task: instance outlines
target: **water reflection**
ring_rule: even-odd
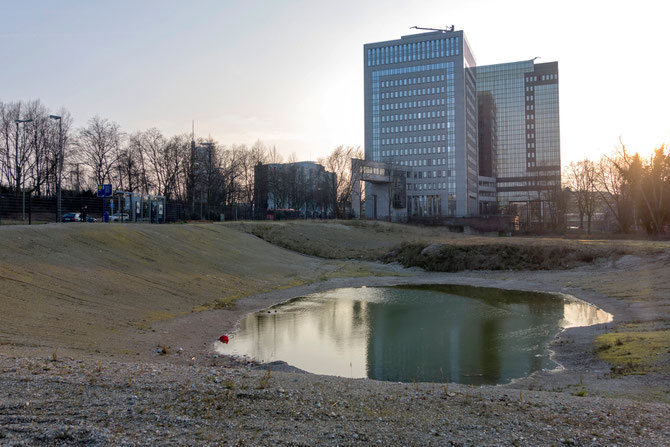
[[[394,381],[446,381],[472,384],[503,383],[541,369],[554,367],[546,348],[549,341],[563,328],[601,323],[611,321],[611,315],[586,303],[554,295],[465,286],[432,285],[370,288],[350,288],[309,295],[246,317],[241,323],[240,331],[232,336],[229,345],[216,344],[220,353],[246,355],[262,362],[280,360],[310,372],[357,378],[363,377]]]

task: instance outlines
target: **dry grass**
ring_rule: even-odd
[[[52,351],[59,347],[105,352],[118,352],[128,349],[128,331],[150,330],[152,324],[200,309],[216,308],[228,305],[237,298],[275,289],[313,281],[335,269],[322,261],[286,251],[265,243],[252,236],[221,225],[164,225],[83,224],[77,225],[0,226],[0,343],[11,345],[45,347]]]
[[[455,272],[466,270],[547,270],[571,268],[584,263],[589,263],[601,258],[608,258],[626,253],[618,249],[538,244],[539,245],[524,244],[498,243],[485,245],[447,244],[430,244],[417,242],[415,243],[403,243],[381,258],[386,262],[398,262],[407,267],[419,267],[429,271]]]
[[[377,275],[373,265],[327,260],[321,258],[357,258],[378,259],[393,253],[389,259],[434,270],[525,268],[532,264],[547,268],[561,267],[623,252],[639,256],[668,250],[669,242],[637,241],[566,240],[553,238],[513,238],[479,237],[450,233],[444,229],[364,221],[286,221],[214,224],[166,225],[84,224],[78,225],[0,226],[0,344],[44,348],[50,354],[60,348],[80,349],[90,352],[136,353],[142,349],[129,343],[129,335],[151,331],[154,324],[196,311],[229,308],[239,298],[271,290],[283,289],[331,278]],[[644,268],[608,270],[595,278],[586,274],[563,277],[566,283],[626,300],[656,301],[664,298],[670,290],[665,282],[670,261],[666,260],[655,264],[645,263]],[[430,243],[437,247],[428,262],[422,258],[421,251]],[[254,235],[290,250],[265,243]],[[304,256],[299,253],[316,255],[320,258]],[[553,260],[543,265],[542,258]],[[145,346],[147,353],[156,347]]]
[[[362,259],[398,262],[408,267],[415,266],[434,271],[547,269],[566,268],[604,258],[616,258],[625,254],[650,255],[670,248],[669,241],[581,239],[569,239],[554,237],[500,237],[472,236],[450,232],[440,227],[425,227],[369,221],[298,221],[229,223],[228,225],[256,236],[275,245],[304,254],[330,259]],[[432,244],[435,248],[429,255],[421,254],[422,250]]]
[[[330,259],[361,259],[376,260],[402,241],[419,241],[428,238],[442,241],[467,239],[467,236],[451,233],[441,228],[432,228],[382,222],[360,221],[297,221],[231,223],[227,224],[281,247],[304,254]]]

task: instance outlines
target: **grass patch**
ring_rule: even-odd
[[[603,334],[597,337],[595,351],[598,357],[612,365],[612,372],[619,375],[640,374],[645,374],[649,372],[670,372],[669,362],[667,358],[670,351],[670,331],[664,330],[633,331]]]

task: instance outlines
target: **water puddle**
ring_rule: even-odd
[[[247,356],[261,362],[280,360],[312,373],[403,382],[454,382],[468,384],[498,384],[529,375],[535,371],[557,367],[550,357],[547,345],[562,329],[611,322],[611,315],[592,305],[566,296],[454,285],[426,285],[418,286],[343,288],[301,297],[248,316],[241,322],[239,331],[231,336],[229,344],[215,343],[220,354]]]

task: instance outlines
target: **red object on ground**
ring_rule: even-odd
[[[226,343],[226,345],[229,341],[229,340],[228,336],[224,334],[225,335],[220,336],[219,339],[222,343]]]

